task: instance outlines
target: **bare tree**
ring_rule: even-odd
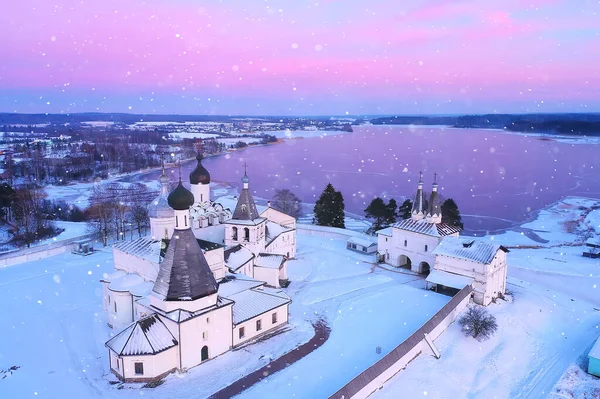
[[[295,218],[299,218],[302,212],[301,209],[301,202],[299,198],[292,192],[288,189],[284,189],[276,191],[272,201],[272,207],[282,212]]]
[[[113,222],[116,202],[110,191],[103,185],[95,185],[90,196],[90,205],[86,211],[88,214],[88,226],[89,230],[98,235],[102,240],[104,246],[107,245],[109,235],[114,231],[114,224]]]
[[[52,235],[55,229],[51,221],[47,220],[43,211],[43,201],[46,196],[45,190],[32,184],[30,185],[21,187],[17,189],[14,195],[12,204],[15,224],[15,237],[24,241],[29,248],[33,241]]]
[[[495,317],[489,314],[487,310],[480,306],[471,306],[459,320],[459,324],[463,332],[466,336],[470,336],[481,341],[490,338],[497,330],[498,326]]]

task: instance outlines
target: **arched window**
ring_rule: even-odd
[[[187,215],[185,215],[184,218],[184,227],[187,227]]]
[[[232,230],[232,239],[235,241],[239,240],[238,239],[238,231],[237,227],[233,227]]]
[[[208,348],[209,347],[205,346],[201,349],[201,361],[209,360],[208,359],[209,357]]]
[[[406,248],[407,244],[407,240],[404,240],[404,245]]]
[[[248,242],[250,238],[250,232],[249,228],[244,228],[244,241],[247,241]]]
[[[429,251],[428,250],[428,245],[425,245],[425,252]]]

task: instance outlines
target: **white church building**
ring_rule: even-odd
[[[184,371],[249,342],[287,323],[291,299],[279,288],[287,283],[287,260],[296,256],[296,219],[269,207],[259,214],[249,188],[249,178],[244,173],[243,186],[234,212],[210,200],[210,175],[202,165],[199,153],[197,166],[190,175],[191,192],[184,187],[180,177],[178,186],[168,194],[168,180],[163,169],[160,179],[162,188],[159,196],[149,207],[151,236],[119,243],[113,247],[115,272],[103,278],[103,305],[108,317],[108,324],[116,333],[107,343],[111,371],[123,381],[138,382],[158,380],[174,370]]]
[[[494,299],[504,294],[506,287],[506,255],[508,251],[505,247],[486,241],[459,237],[461,228],[442,222],[442,212],[438,190],[438,185],[435,178],[429,200],[426,206],[421,174],[411,212],[411,217],[378,232],[378,259],[390,265],[409,269],[414,272],[427,275],[427,283],[434,289],[452,293],[470,284],[474,287],[475,292],[473,298],[476,303],[487,305]]]

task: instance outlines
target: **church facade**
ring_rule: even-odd
[[[175,370],[184,371],[249,342],[287,323],[291,300],[280,287],[287,283],[287,260],[295,255],[295,219],[269,207],[259,214],[249,189],[249,179],[245,172],[242,180],[243,186],[234,212],[210,199],[210,173],[201,165],[202,157],[199,153],[197,166],[190,175],[190,191],[180,182],[170,194],[167,189],[168,181],[163,169],[160,195],[149,207],[151,236],[117,244],[113,247],[115,272],[103,278],[103,306],[107,313],[108,324],[116,333],[107,343],[111,371],[124,382],[157,380]]]
[[[487,305],[494,299],[503,295],[506,287],[506,248],[480,240],[459,238],[460,228],[443,222],[437,182],[434,178],[429,202],[425,202],[422,176],[421,174],[411,212],[411,217],[394,224],[390,227],[378,231],[378,259],[392,266],[404,268],[420,274],[427,275],[427,281],[434,289],[451,290],[458,290],[469,284],[474,287],[475,293],[473,298],[476,303]]]

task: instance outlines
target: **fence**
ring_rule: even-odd
[[[72,244],[77,241],[95,238],[95,234],[88,234],[47,244],[36,246],[30,248],[20,249],[0,254],[0,268],[26,262],[33,260],[37,260],[67,252],[69,252],[72,248]]]
[[[467,305],[473,290],[472,286],[468,285],[457,293],[446,305],[414,333],[388,354],[356,377],[329,398],[334,399],[366,398],[387,381],[404,368],[426,348],[425,333],[432,342],[454,321],[456,317]]]

